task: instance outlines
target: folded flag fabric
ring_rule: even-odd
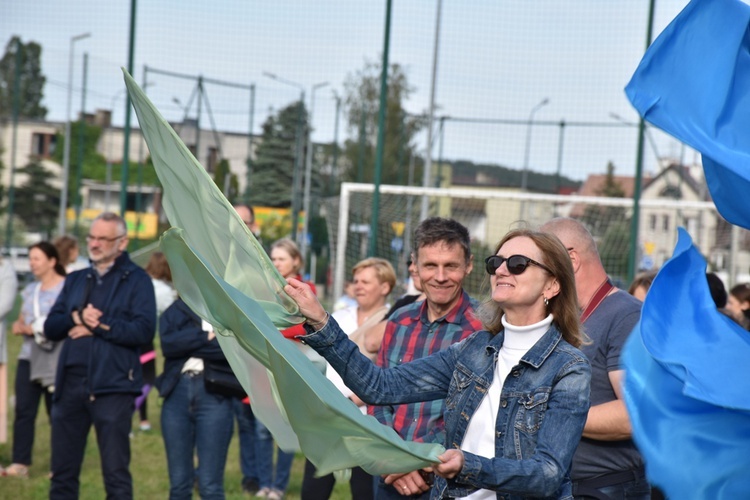
[[[662,268],[650,288],[642,310],[641,319],[628,340],[624,351],[625,399],[633,429],[633,437],[644,458],[649,480],[663,490],[668,498],[736,499],[750,497],[750,392],[746,389],[750,376],[750,334],[716,308],[710,294],[705,274],[706,262],[685,231],[680,229],[674,255]]]
[[[750,36],[747,31],[750,20],[750,6],[739,0],[692,0],[659,36],[647,51],[625,90],[630,102],[646,120],[694,148],[702,154],[706,180],[713,200],[722,216],[731,223],[750,229],[750,213],[745,197],[750,191],[750,70]]]
[[[162,236],[161,245],[170,265],[176,289],[191,309],[217,329],[219,343],[238,380],[248,392],[255,412],[283,449],[294,449],[297,445],[322,474],[359,465],[371,474],[411,471],[439,461],[436,457],[445,450],[441,445],[403,441],[394,430],[378,423],[374,418],[364,415],[340,393],[294,344],[282,336],[278,330],[302,322],[296,304],[282,291],[286,282],[275,269],[265,252],[205,171],[127,72],[123,70],[126,84],[164,192],[164,209],[173,227]]]

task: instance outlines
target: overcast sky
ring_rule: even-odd
[[[603,172],[607,161],[615,162],[619,174],[632,175],[635,162],[635,128],[615,127],[612,112],[633,123],[638,118],[622,92],[644,52],[649,0],[443,0],[436,92],[437,114],[453,118],[527,120],[533,108],[546,97],[550,102],[535,112],[535,121],[594,122],[596,127],[565,126],[562,156],[563,173],[582,180],[590,172]],[[341,93],[346,77],[362,68],[366,60],[378,60],[383,50],[385,1],[322,0],[294,1],[223,0],[211,2],[192,0],[141,1],[137,4],[134,78],[141,83],[144,65],[163,71],[257,86],[253,132],[258,133],[270,110],[277,110],[298,98],[300,90],[262,76],[269,71],[301,85],[308,91],[314,83],[329,82],[330,86],[317,90],[314,121],[316,141],[331,141],[335,130],[333,89]],[[57,0],[5,0],[0,19],[0,37],[5,44],[12,35],[20,35],[24,42],[35,41],[43,47],[42,69],[47,78],[44,101],[51,120],[65,120],[70,37],[89,32],[92,37],[76,42],[72,116],[81,108],[82,53],[90,55],[86,111],[114,107],[114,122],[121,125],[124,118],[123,83],[119,67],[127,65],[130,6],[129,1]],[[393,0],[389,61],[404,66],[414,92],[405,107],[414,114],[427,111],[429,103],[437,1]],[[501,164],[520,169],[525,160],[526,126],[471,124],[448,118],[445,128],[442,157]],[[217,128],[246,133],[250,124],[248,90],[206,85],[207,94]],[[167,120],[179,120],[187,104],[196,82],[150,72],[147,92]],[[560,126],[534,126],[529,162],[532,170],[554,171],[558,163]],[[687,0],[656,0],[655,37],[686,4]],[[686,154],[675,141],[654,131],[656,146],[660,156]],[[648,151],[646,169],[655,170],[655,153]],[[204,106],[203,127],[211,127]],[[342,126],[338,135],[343,138],[348,132]]]

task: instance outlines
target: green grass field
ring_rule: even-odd
[[[138,430],[138,418],[133,419],[134,434],[131,443],[131,469],[134,485],[134,498],[139,499],[164,499],[168,497],[169,485],[165,453],[160,424],[160,398],[155,390],[148,396],[148,417],[153,429],[145,433]],[[28,479],[0,477],[0,499],[42,499],[48,497],[49,481],[48,477],[50,458],[50,425],[42,402],[40,405],[34,442],[33,459]],[[101,476],[98,451],[93,428],[88,440],[81,478],[81,499],[88,500],[102,499],[106,497]],[[238,436],[236,426],[228,454],[224,482],[227,499],[252,498],[241,491],[242,476],[239,464]],[[22,339],[9,333],[7,374],[9,399],[13,400],[16,362]],[[298,453],[294,461],[290,483],[287,490],[286,499],[299,499],[305,457]],[[0,464],[7,467],[12,461],[12,440],[13,408],[9,401],[8,410],[8,443],[0,443]],[[348,484],[338,483],[331,498],[335,500],[351,499]],[[17,317],[17,309],[7,317],[9,326]],[[157,358],[157,373],[161,372],[162,358],[159,354]],[[194,498],[199,497],[196,491]]]

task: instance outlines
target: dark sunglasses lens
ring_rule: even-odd
[[[486,259],[486,272],[490,275],[494,275],[504,260],[497,256],[491,256]]]
[[[507,262],[508,270],[511,274],[518,275],[524,272],[528,265],[528,263],[524,257],[517,255],[510,257]]]

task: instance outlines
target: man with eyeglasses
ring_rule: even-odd
[[[104,212],[95,219],[86,238],[91,267],[68,274],[62,290],[45,323],[45,335],[52,340],[66,340],[60,353],[52,413],[52,443],[50,499],[79,498],[79,478],[90,426],[94,424],[107,497],[122,499],[133,498],[132,478],[129,470],[130,454],[129,436],[135,399],[141,393],[142,381],[139,346],[152,342],[155,333],[156,307],[152,281],[145,271],[131,261],[126,250],[128,242],[126,222],[116,214]]]
[[[452,219],[433,217],[421,222],[414,232],[412,258],[426,300],[408,305],[394,312],[387,322],[377,361],[378,366],[393,367],[437,352],[481,329],[483,324],[474,316],[478,304],[463,288],[463,281],[473,270],[473,257],[471,253],[469,232],[463,225]],[[445,433],[443,417],[444,400],[391,406],[370,406],[367,411],[385,425],[394,428],[404,440],[444,443]],[[432,479],[417,470],[407,474],[394,474],[384,478],[376,478],[375,499],[403,498],[403,491],[393,485],[397,480],[400,485],[408,484],[412,491],[419,489],[425,493],[411,498],[428,498]]]
[[[582,438],[574,456],[572,466],[573,494],[576,499],[595,499],[626,498],[636,500],[650,498],[650,489],[645,476],[643,460],[634,443],[629,419],[623,398],[624,371],[620,365],[620,354],[627,338],[640,318],[641,302],[626,292],[615,287],[609,279],[602,263],[593,237],[581,223],[571,218],[555,218],[542,225],[540,230],[556,235],[567,249],[573,264],[582,325],[591,342],[580,347],[591,363],[591,404]]]

